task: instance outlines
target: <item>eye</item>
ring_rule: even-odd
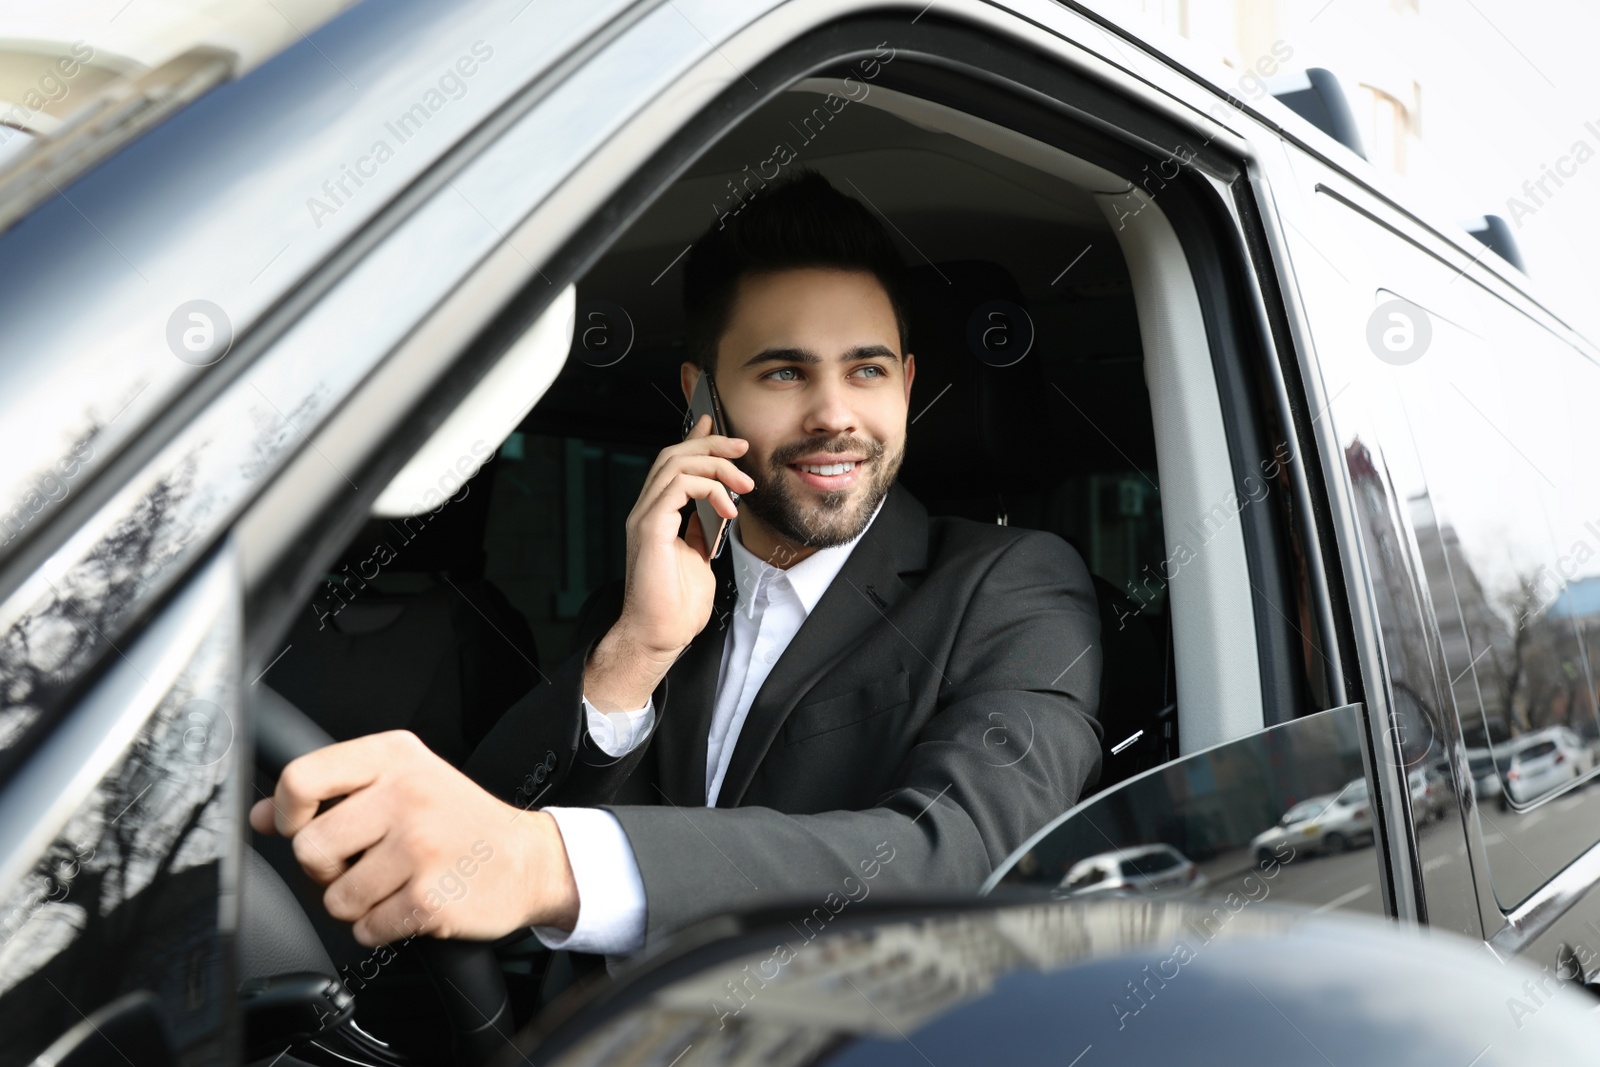
[[[867,364],[857,369],[860,371],[872,371],[876,373],[865,376],[869,377],[880,378],[887,376],[887,373],[883,367],[873,364]]]
[[[785,367],[769,372],[764,377],[772,378],[775,375],[798,375],[800,371],[796,367]],[[796,377],[775,378],[774,380],[787,381],[794,381],[799,379]]]

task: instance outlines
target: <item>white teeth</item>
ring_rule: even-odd
[[[807,472],[825,476],[832,476],[848,472],[854,469],[856,464],[852,461],[825,465],[804,464],[798,465],[800,470]]]

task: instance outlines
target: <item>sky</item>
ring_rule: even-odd
[[[1600,5],[1590,0],[1419,0],[1415,20],[1397,20],[1388,0],[1305,0],[1278,4],[1281,29],[1296,46],[1296,63],[1325,66],[1340,74],[1378,67],[1410,72],[1421,85],[1421,146],[1404,181],[1418,196],[1433,198],[1454,218],[1496,213],[1512,221],[1515,197],[1529,210],[1512,226],[1538,294],[1554,311],[1600,347],[1600,67],[1593,50],[1600,37]],[[1548,177],[1536,201],[1523,187],[1559,167],[1571,173],[1558,184]]]

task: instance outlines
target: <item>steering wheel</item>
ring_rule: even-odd
[[[451,1025],[456,1067],[478,1067],[509,1042],[513,1031],[509,991],[490,943],[422,937],[416,946]],[[252,690],[252,720],[254,725],[256,765],[278,775],[290,761],[311,751],[335,743],[335,739],[289,700],[260,682]],[[328,960],[319,940],[313,948],[303,944],[311,923],[295,904],[301,924],[290,921],[279,924],[290,940],[300,942],[287,953],[296,959]],[[394,1051],[377,1045],[356,1029],[357,1044],[378,1063],[400,1063]],[[282,918],[284,896],[293,901],[280,882],[276,895],[269,887],[261,895]],[[247,875],[254,871],[258,883],[261,868],[270,869],[263,860],[246,864]],[[335,976],[330,960],[327,965],[328,978]]]

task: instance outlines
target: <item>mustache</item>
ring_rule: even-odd
[[[847,437],[826,443],[811,441],[802,441],[774,448],[768,463],[774,466],[785,466],[804,456],[819,452],[838,454],[853,452],[864,455],[868,461],[880,459],[886,451],[884,444],[878,441]]]

